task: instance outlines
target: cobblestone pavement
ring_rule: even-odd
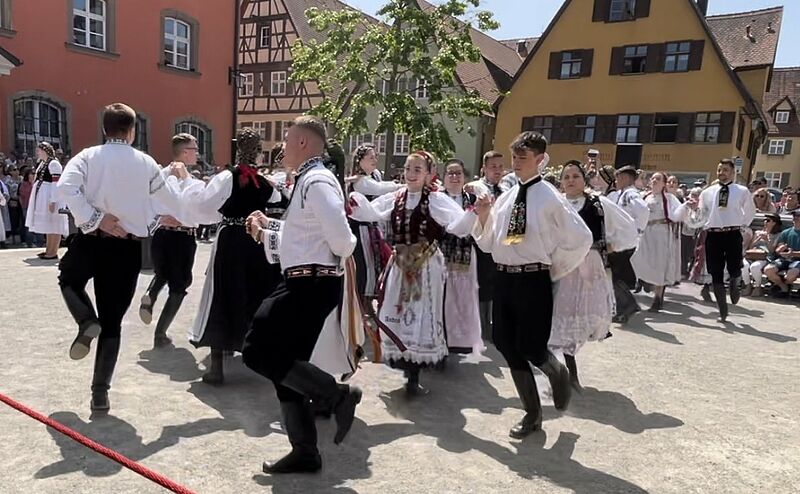
[[[626,328],[614,327],[611,340],[587,345],[577,357],[585,392],[574,398],[567,413],[559,414],[545,397],[545,431],[520,442],[509,438],[506,432],[522,414],[508,372],[496,350],[490,349],[484,362],[452,360],[444,373],[423,374],[423,382],[433,390],[430,396],[408,402],[401,391],[403,376],[381,365],[365,363],[353,380],[365,390],[352,433],[341,447],[332,445],[333,424],[322,420],[318,425],[325,466],[320,475],[271,477],[260,474],[261,461],[279,457],[289,446],[278,424],[279,412],[271,385],[243,367],[238,356],[229,361],[230,372],[227,386],[215,389],[199,382],[208,351],[191,348],[184,335],[198,304],[209,245],[201,245],[195,269],[195,284],[171,331],[176,347],[152,351],[152,329],[139,322],[136,310],[130,310],[123,324],[124,342],[111,395],[112,415],[103,419],[90,421],[88,406],[92,359],[70,362],[66,352],[76,330],[58,294],[56,264],[35,260],[36,250],[0,251],[0,336],[0,391],[200,493],[327,492],[392,493],[523,493],[546,492],[610,493],[800,493],[800,364],[800,310],[797,304],[745,299],[733,309],[730,325],[716,324],[712,305],[698,302],[698,288],[686,284],[668,291],[664,313],[638,315]],[[163,493],[157,486],[0,403],[0,493]],[[152,275],[141,275],[135,304]],[[544,381],[539,380],[542,393],[550,393]]]

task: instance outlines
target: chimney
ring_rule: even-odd
[[[527,43],[525,39],[521,39],[517,41],[516,47],[516,51],[520,57],[524,59],[527,58],[528,54]]]
[[[776,31],[773,26],[773,23],[771,22],[768,23],[767,32],[773,35]]]
[[[755,42],[757,40],[752,32],[752,27],[751,25],[747,25],[746,28],[746,36],[751,42]]]
[[[707,16],[708,12],[708,6],[709,0],[697,0],[697,6],[704,16]]]

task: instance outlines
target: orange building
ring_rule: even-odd
[[[0,47],[15,56],[20,63],[9,75],[0,78],[0,150],[31,154],[38,141],[46,140],[70,154],[103,141],[100,120],[102,108],[109,103],[120,101],[131,105],[138,113],[136,146],[152,155],[160,162],[168,162],[171,156],[171,136],[178,132],[190,132],[198,138],[202,161],[209,163],[226,163],[230,161],[232,132],[235,127],[234,89],[230,75],[235,61],[236,3],[226,0],[150,0],[146,2],[114,0],[0,0]]]

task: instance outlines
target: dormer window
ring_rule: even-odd
[[[785,124],[789,122],[790,111],[777,111],[775,114],[775,123],[778,124]]]
[[[635,19],[635,8],[636,0],[610,0],[609,21],[620,21]]]

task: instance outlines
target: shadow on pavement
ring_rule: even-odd
[[[202,371],[198,366],[194,356],[188,349],[171,345],[164,348],[140,351],[137,363],[149,372],[169,376],[170,380],[176,382],[189,382],[198,380],[202,375]]]
[[[611,426],[623,432],[634,434],[639,434],[647,430],[679,427],[684,425],[684,421],[668,415],[656,412],[646,414],[642,413],[630,398],[618,392],[600,390],[590,387],[585,387],[581,395],[574,395],[567,413],[568,415],[592,421]]]
[[[656,339],[665,343],[677,345],[683,345],[674,334],[657,330],[646,323],[644,319],[647,316],[642,316],[641,313],[633,315],[625,325],[621,327],[622,330],[643,336]]]

